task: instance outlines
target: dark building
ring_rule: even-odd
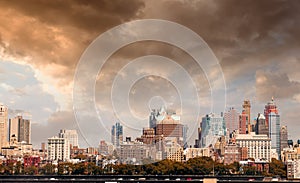
[[[269,135],[269,132],[268,127],[266,123],[266,119],[264,115],[262,114],[258,114],[257,120],[256,121],[255,130],[256,134],[260,134],[258,135],[264,134]]]
[[[281,143],[280,145],[281,151],[285,148],[289,147],[288,146],[288,135],[287,126],[281,126],[280,135],[280,143]]]

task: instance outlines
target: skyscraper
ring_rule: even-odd
[[[183,126],[180,121],[180,116],[175,113],[175,111],[170,110],[162,112],[162,110],[158,116],[157,115],[157,120],[155,134],[156,135],[160,136],[163,135],[163,137],[174,137],[176,138],[178,143],[182,146],[184,145],[183,138]]]
[[[25,142],[28,144],[30,144],[31,140],[31,134],[30,121],[29,119],[25,119],[21,116],[17,116],[9,120],[9,139],[10,141],[13,136],[16,137],[17,141],[20,142]]]
[[[235,130],[239,129],[239,114],[233,107],[229,109],[229,111],[224,113],[224,119],[226,127],[229,131],[229,133],[233,132]]]
[[[268,127],[266,123],[266,119],[264,115],[262,114],[258,114],[257,120],[256,121],[255,130],[256,134],[261,134],[259,135],[263,134],[267,135],[269,134],[268,129]]]
[[[226,135],[225,131],[226,132],[224,120],[222,116],[219,116],[215,114],[211,113],[212,114],[207,114],[206,116],[202,118],[201,129],[201,133],[200,146],[203,147],[207,147],[212,144],[213,145],[215,144],[218,139],[219,138]]]
[[[242,106],[244,111],[245,111],[245,115],[246,113],[248,120],[247,118],[246,125],[246,133],[250,133],[251,131],[251,121],[250,123],[251,117],[251,105],[249,100],[244,100],[244,102]]]
[[[247,115],[244,109],[241,114],[239,116],[239,134],[246,134],[248,133],[247,129],[248,130],[247,126],[248,118],[248,113]]]
[[[61,129],[59,133],[59,138],[64,138],[68,139],[69,143],[72,147],[75,146],[79,147],[78,146],[78,135],[76,130],[69,130]]]
[[[112,126],[111,135],[111,142],[115,147],[119,147],[120,145],[123,141],[123,129],[122,125],[118,122],[116,124]]]
[[[280,135],[280,148],[282,152],[283,148],[287,148],[288,146],[288,133],[287,126],[281,126]]]
[[[280,150],[280,116],[276,105],[273,98],[272,96],[272,100],[266,104],[264,112],[266,119],[266,123],[268,126],[269,132],[269,136],[271,139],[271,147],[272,149],[276,149],[276,154],[277,152],[279,157],[281,151]]]
[[[0,150],[3,146],[4,147],[8,145],[7,135],[8,129],[7,120],[8,122],[8,111],[7,107],[6,107],[2,104],[0,104]]]

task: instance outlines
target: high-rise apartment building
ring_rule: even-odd
[[[78,143],[78,135],[76,130],[69,130],[61,129],[59,133],[59,138],[64,138],[68,139],[69,143],[72,147],[75,146],[79,147],[77,146],[79,146]]]
[[[219,116],[215,114],[211,113],[212,114],[207,114],[206,116],[202,118],[201,127],[201,133],[200,146],[203,147],[207,147],[210,145],[214,145],[221,136],[225,136],[226,134],[226,132],[224,120],[222,116]]]
[[[55,136],[51,138],[48,138],[48,159],[54,161],[66,161],[70,159],[70,146],[69,141],[65,138],[60,138],[56,136]]]
[[[8,120],[8,108],[6,107],[2,104],[0,104],[0,150],[3,146],[4,147],[8,145],[7,132],[8,134],[8,124],[7,126]]]
[[[268,126],[269,132],[269,136],[271,139],[271,147],[272,149],[276,149],[276,154],[277,152],[278,156],[281,154],[280,141],[280,117],[279,112],[273,98],[272,99],[270,102],[269,101],[265,107],[264,113],[266,118],[266,123]]]
[[[235,130],[239,129],[239,114],[236,109],[234,109],[233,107],[229,109],[229,111],[224,113],[224,119],[226,127],[229,131],[229,133],[231,133]]]
[[[118,121],[116,124],[112,126],[111,135],[111,142],[115,147],[119,147],[120,145],[121,143],[122,145],[123,139],[123,127]]]
[[[24,142],[28,144],[30,144],[31,140],[31,135],[30,120],[28,119],[24,119],[22,115],[21,117],[20,115],[8,120],[9,121],[9,141],[13,140],[11,139],[12,137],[17,139],[18,142]]]

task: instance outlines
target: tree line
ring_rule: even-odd
[[[11,162],[6,165],[0,165],[0,174],[5,175],[102,175],[106,174],[129,175],[233,175],[237,174],[244,175],[256,175],[271,176],[278,175],[282,177],[286,177],[286,166],[280,160],[273,159],[269,165],[269,172],[259,172],[255,166],[242,166],[237,162],[227,165],[213,161],[210,157],[198,157],[190,159],[186,162],[179,162],[168,160],[168,159],[153,163],[141,165],[119,164],[117,165],[109,164],[102,168],[102,166],[98,166],[93,162],[83,162],[74,164],[66,162],[60,162],[56,164],[47,163],[38,167],[32,166],[24,167],[24,165],[20,162],[13,163]]]

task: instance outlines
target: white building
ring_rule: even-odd
[[[8,132],[8,127],[7,122],[8,124],[8,111],[7,107],[6,107],[2,104],[0,104],[0,150],[3,146],[4,147],[8,146],[8,138],[7,140]]]
[[[288,160],[287,163],[287,178],[290,179],[300,179],[300,161],[299,159],[297,160]]]
[[[65,138],[60,138],[56,136],[55,136],[51,138],[48,138],[48,158],[49,160],[53,160],[57,161],[60,160],[62,161],[66,161],[70,159],[70,148],[69,141]]]
[[[254,158],[255,160],[260,159],[271,161],[271,140],[266,134],[256,135],[255,132],[251,132],[250,134],[237,134],[236,137],[236,143],[241,147],[246,147],[248,152],[248,158]]]
[[[75,146],[79,147],[78,146],[78,135],[76,130],[68,130],[62,129],[61,131],[60,129],[59,138],[64,138],[68,139],[69,143],[72,147]]]
[[[210,157],[210,149],[208,148],[187,148],[184,150],[185,160],[187,161],[192,158],[201,157]]]

